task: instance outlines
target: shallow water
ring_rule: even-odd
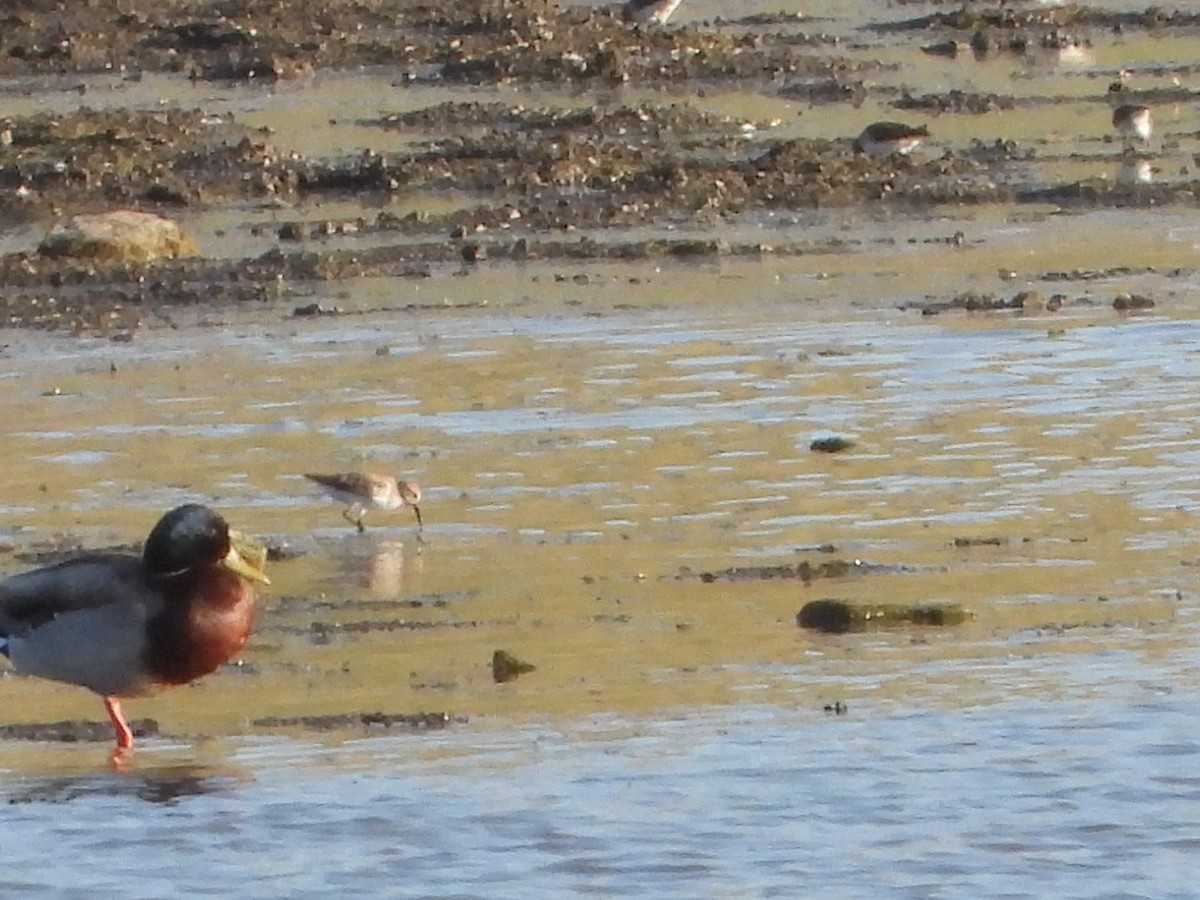
[[[644,722],[605,718],[579,723],[567,731],[537,727],[498,734],[366,740],[331,749],[269,742],[232,746],[219,764],[169,762],[122,775],[75,773],[23,779],[5,786],[10,839],[5,841],[4,890],[72,897],[113,890],[135,899],[173,894],[317,897],[339,890],[370,891],[373,895],[447,897],[589,896],[902,897],[1186,897],[1192,894],[1191,865],[1200,837],[1195,821],[1197,734],[1191,697],[1171,691],[1165,667],[1121,666],[1119,677],[1135,674],[1148,682],[1113,685],[1102,700],[1026,701],[954,710],[912,710],[823,717],[779,707],[746,706]],[[66,851],[90,863],[47,870],[44,861]]]

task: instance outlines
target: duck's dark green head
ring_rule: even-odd
[[[166,513],[153,528],[146,540],[143,550],[143,564],[146,570],[157,575],[170,575],[216,566],[220,566],[248,580],[270,583],[260,567],[246,560],[239,548],[247,543],[244,538],[231,530],[219,514],[201,504],[184,504]],[[257,563],[262,560],[255,554]]]

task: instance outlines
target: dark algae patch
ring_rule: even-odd
[[[492,662],[492,668],[493,678],[496,683],[502,683],[514,680],[521,675],[535,671],[536,666],[520,659],[507,651],[499,650],[494,651]]]
[[[854,448],[854,440],[839,436],[831,436],[814,439],[810,444],[810,450],[814,452],[833,454],[842,452]]]
[[[829,633],[841,633],[882,629],[901,626],[950,626],[962,624],[969,618],[968,614],[959,604],[862,604],[834,599],[820,599],[804,604],[797,616],[797,623],[800,627]]]

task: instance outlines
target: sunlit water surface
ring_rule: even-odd
[[[1113,675],[1146,677],[1096,701],[1027,701],[948,711],[871,711],[834,718],[759,706],[695,713],[651,724],[610,719],[579,723],[568,733],[536,728],[493,734],[366,740],[331,749],[278,743],[230,745],[218,766],[173,761],[122,775],[78,774],[10,779],[1,888],[8,895],[95,896],[102,891],[136,899],[178,895],[327,897],[331,891],[402,897],[630,896],[635,897],[1194,897],[1191,863],[1200,844],[1196,821],[1198,736],[1192,691],[1171,693],[1171,674],[1122,668]]]

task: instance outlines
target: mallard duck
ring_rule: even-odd
[[[91,554],[9,577],[0,584],[0,650],[19,672],[85,687],[102,696],[116,735],[116,758],[133,748],[133,734],[122,713],[121,699],[148,695],[165,688],[185,684],[210,673],[234,656],[246,642],[256,618],[257,600],[252,583],[270,584],[263,571],[264,549],[231,529],[220,515],[203,505],[187,504],[167,512],[148,534],[141,556],[112,553]]]
[[[420,509],[421,489],[417,482],[401,481],[392,476],[372,473],[356,473],[326,474],[306,473],[304,477],[316,483],[327,493],[347,505],[342,515],[362,533],[365,529],[363,518],[369,509],[393,510],[406,506],[413,508],[419,527],[423,527]]]

